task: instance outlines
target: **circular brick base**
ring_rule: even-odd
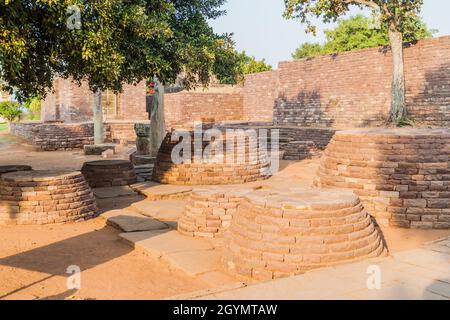
[[[46,224],[70,222],[90,218],[96,216],[97,210],[94,197],[90,188],[80,172],[58,171],[21,171],[2,175],[0,181],[0,224],[4,225],[9,224]]]
[[[222,237],[224,232],[229,228],[232,218],[236,213],[239,205],[245,195],[255,190],[251,188],[243,188],[226,186],[224,187],[214,187],[207,189],[194,189],[191,194],[189,201],[185,209],[178,222],[178,231],[184,235],[196,237]]]
[[[305,189],[288,192],[269,190],[256,191],[245,196],[225,237],[225,265],[231,271],[241,276],[258,280],[265,280],[298,274],[310,270],[377,256],[383,252],[384,246],[379,233],[357,197],[350,191],[336,190]]]
[[[158,153],[155,166],[153,173],[153,180],[164,184],[187,185],[220,185],[239,184],[266,179],[270,177],[270,160],[266,153],[262,152],[258,147],[251,144],[247,136],[237,133],[231,139],[225,135],[225,131],[222,131],[222,138],[215,141],[211,144],[207,142],[200,143],[202,150],[202,155],[206,153],[205,150],[213,145],[220,150],[220,146],[223,145],[223,152],[220,157],[216,157],[217,163],[211,163],[212,161],[200,158],[195,154],[194,133],[191,131],[191,154],[189,158],[190,163],[175,164],[172,158],[175,146],[179,145],[179,141],[172,141],[172,132],[166,136]],[[228,150],[236,150],[233,157]],[[238,146],[239,139],[243,139],[244,143]],[[213,150],[210,154],[215,157],[216,153]]]
[[[450,227],[450,129],[373,129],[337,132],[323,155],[315,184],[322,187],[337,187],[353,189],[360,197],[368,211],[375,217],[379,223],[408,228],[439,229],[446,229]]]
[[[82,173],[92,188],[96,188],[118,186],[123,186],[133,184],[137,182],[137,178],[132,164],[130,161],[122,160],[98,160],[100,161],[85,162],[82,168]]]

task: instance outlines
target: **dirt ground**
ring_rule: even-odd
[[[209,288],[207,284],[189,276],[172,271],[158,260],[137,252],[118,239],[119,230],[106,226],[103,219],[98,218],[86,222],[62,225],[44,226],[22,226],[0,227],[0,299],[158,299]],[[19,139],[0,133],[0,165],[15,164],[30,164],[36,169],[54,169],[59,168],[79,170],[84,161],[98,159],[98,157],[86,157],[79,151],[57,152],[37,152],[31,147]],[[382,227],[382,231],[391,252],[414,249],[424,243],[450,235],[450,230],[444,231],[408,230]],[[273,185],[286,186],[286,177],[293,178],[299,184],[309,184],[319,163],[315,160],[300,162],[282,162],[281,171],[273,180]],[[67,268],[72,265],[81,267],[81,291],[67,290]],[[118,199],[113,202],[107,200],[99,201],[98,205],[102,211],[113,208],[122,208],[135,201],[141,201],[140,197]]]

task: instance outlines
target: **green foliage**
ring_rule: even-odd
[[[230,35],[217,35],[208,24],[208,20],[221,16],[224,12],[219,9],[225,0],[197,0],[193,1],[177,0],[44,0],[35,1],[22,0],[0,1],[0,77],[8,83],[3,87],[10,92],[17,89],[16,93],[21,102],[38,95],[44,97],[47,90],[52,87],[54,77],[72,77],[75,81],[87,80],[92,90],[104,90],[121,91],[123,83],[134,83],[157,76],[162,83],[173,83],[179,74],[185,75],[184,84],[187,88],[199,85],[207,85],[213,75],[220,79],[226,78],[236,82],[237,58]]]
[[[255,73],[263,72],[272,70],[272,66],[266,64],[265,59],[260,60],[256,60],[256,58],[254,57],[247,56],[245,52],[242,52],[240,55],[242,67],[242,71],[244,75]]]
[[[369,18],[362,15],[357,15],[350,18],[338,20],[338,25],[333,29],[323,31],[326,36],[326,43],[323,45],[316,43],[306,43],[299,47],[293,54],[293,58],[298,59],[306,57],[311,57],[320,55],[331,54],[359,49],[388,45],[389,39],[387,27],[382,25],[378,25],[375,17]],[[417,17],[405,27],[404,42],[410,42],[426,38],[432,37],[435,30],[429,30],[426,25],[420,17]]]
[[[24,102],[24,105],[28,112],[28,119],[31,120],[39,120],[40,118],[41,106],[42,100],[40,96],[36,96],[28,99]]]
[[[8,131],[8,124],[6,123],[0,123],[0,132],[3,132]]]
[[[0,102],[0,116],[10,122],[12,122],[19,118],[22,114],[23,112],[19,103],[11,101],[2,101],[4,102]]]
[[[331,0],[284,0],[286,8],[284,16],[290,19],[300,19],[302,23],[306,23],[308,32],[316,33],[316,28],[311,21],[311,17],[321,18],[325,23],[335,21],[349,12],[352,6],[355,6],[363,9],[366,8],[370,9],[377,18],[380,24],[404,33],[410,24],[414,22],[417,18],[423,4],[423,0]]]
[[[306,42],[308,43],[303,43],[300,47],[296,49],[292,56],[295,59],[300,59],[308,57],[313,57],[322,55],[326,54],[322,45],[318,43],[310,43]]]

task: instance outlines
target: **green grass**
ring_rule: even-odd
[[[8,126],[7,123],[0,123],[0,132],[4,132],[8,130]]]

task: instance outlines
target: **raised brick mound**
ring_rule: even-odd
[[[342,190],[305,189],[287,192],[267,190],[256,191],[245,196],[225,237],[224,263],[229,270],[245,278],[252,278],[256,280],[266,280],[303,273],[310,270],[377,256],[383,252],[384,246],[379,233],[357,196],[350,191]]]
[[[223,134],[221,139],[215,140],[213,143],[207,142],[200,143],[202,154],[208,153],[210,158],[206,159],[196,156],[194,135],[191,131],[191,148],[190,163],[175,164],[172,159],[172,152],[179,143],[179,141],[172,141],[172,133],[168,133],[163,142],[158,153],[153,173],[153,180],[164,184],[187,185],[220,185],[239,184],[266,179],[270,177],[270,160],[266,153],[260,149],[258,143],[255,147],[246,136],[239,133],[234,134],[233,139]],[[221,156],[216,156],[221,152],[215,153],[219,150],[221,145],[223,152]],[[238,144],[238,141],[243,141],[242,145]],[[205,151],[206,147],[210,148]]]
[[[94,196],[89,186],[80,172],[60,171],[22,171],[3,174],[0,178],[0,225],[17,224],[47,224],[71,222],[86,219],[93,217],[97,214],[97,209]]]
[[[28,171],[32,170],[32,167],[27,165],[6,165],[4,166],[0,166],[0,175],[12,172],[23,171]]]
[[[222,237],[224,233],[230,226],[232,218],[236,213],[239,205],[245,195],[255,190],[251,188],[243,188],[227,186],[223,187],[214,187],[206,189],[194,189],[191,194],[189,201],[182,215],[178,221],[178,231],[185,235],[195,237]]]
[[[450,227],[450,129],[372,129],[370,130],[356,130],[339,132],[335,135],[322,158],[316,181],[317,185],[323,187],[337,187],[353,189],[360,197],[368,211],[375,217],[379,223],[408,228],[439,229],[446,229]]]
[[[132,162],[124,160],[101,160],[84,163],[81,171],[91,187],[95,188],[131,185],[137,182],[137,178]]]

